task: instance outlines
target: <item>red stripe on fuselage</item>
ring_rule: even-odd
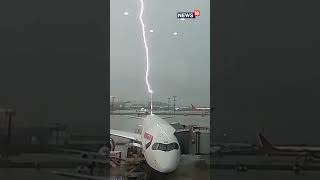
[[[153,136],[150,134],[146,132],[144,134],[144,138],[150,141],[152,140]]]

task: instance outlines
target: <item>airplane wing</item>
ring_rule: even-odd
[[[97,152],[91,151],[80,150],[74,149],[61,149],[59,150],[65,153],[74,154],[84,154],[92,156],[100,156],[104,157],[106,156],[102,154]]]
[[[139,134],[134,133],[130,132],[122,131],[118,130],[110,129],[110,135],[112,135],[124,138],[129,139],[140,142],[142,142],[141,135]]]
[[[170,117],[161,117],[162,119],[166,119],[173,118],[173,116],[168,116]]]
[[[133,116],[128,116],[131,118],[139,119],[143,119],[143,117]]]

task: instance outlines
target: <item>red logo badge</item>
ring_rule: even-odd
[[[195,11],[194,9],[194,15],[196,16],[200,16],[200,9],[196,9]]]
[[[147,133],[146,131],[144,134],[144,138],[151,141],[153,137],[152,135]]]

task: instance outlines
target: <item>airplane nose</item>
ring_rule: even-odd
[[[168,173],[172,172],[177,168],[179,161],[180,160],[176,158],[179,158],[176,153],[175,153],[170,156],[163,157],[161,160],[160,158],[158,162],[159,170],[163,173]]]
[[[177,165],[177,163],[172,161],[172,162],[164,164],[161,164],[160,162],[159,166],[159,170],[163,173],[168,173],[172,172],[176,169]]]

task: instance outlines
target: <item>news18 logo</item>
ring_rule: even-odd
[[[177,14],[177,18],[179,19],[194,18],[197,16],[200,16],[200,9],[197,9],[192,12],[178,12]]]

